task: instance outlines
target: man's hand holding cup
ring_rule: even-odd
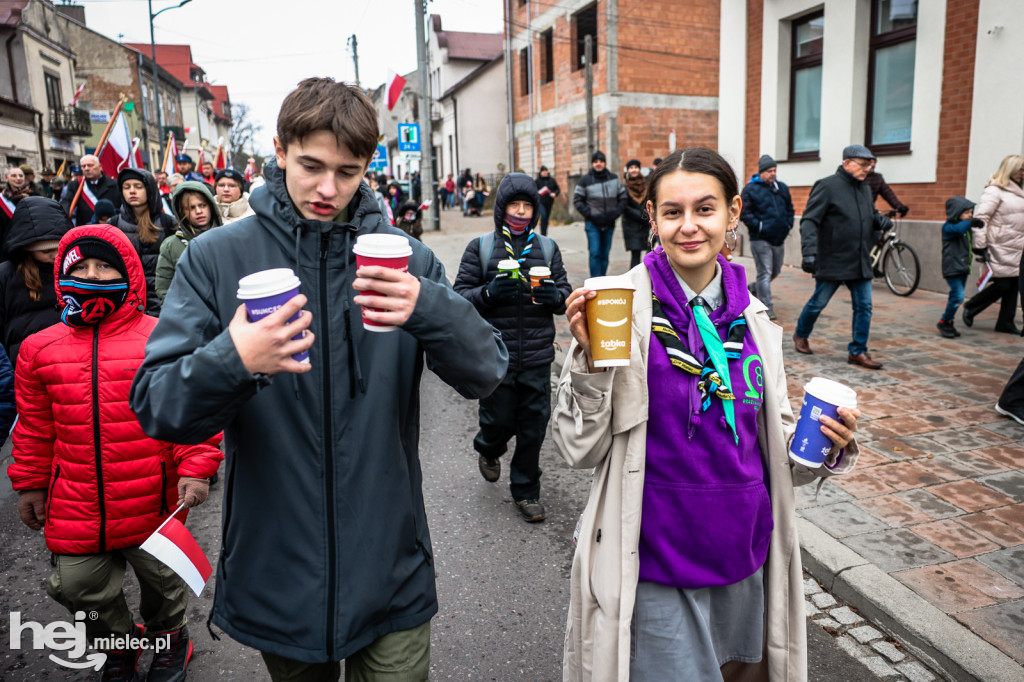
[[[355,304],[362,306],[364,320],[389,327],[399,327],[409,320],[415,308],[420,290],[420,282],[418,278],[403,270],[377,265],[368,265],[357,268],[353,288],[360,292],[368,292],[357,295],[353,300]]]
[[[292,356],[308,352],[314,342],[314,336],[309,329],[312,319],[312,314],[301,309],[307,302],[306,295],[299,294],[290,299],[274,312],[254,322],[249,321],[245,303],[240,305],[228,327],[229,334],[244,365],[249,373],[272,375],[283,372],[302,373],[310,371],[311,363],[297,361]],[[289,318],[297,315],[296,319],[289,322]]]

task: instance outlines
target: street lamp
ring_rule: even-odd
[[[158,131],[158,140],[162,141],[162,133],[163,125],[160,101],[158,73],[158,68],[156,58],[154,30],[154,19],[160,14],[169,10],[180,8],[193,0],[183,0],[177,5],[164,8],[154,13],[152,9],[152,0],[148,0],[149,21],[149,25],[151,37],[151,53],[153,85],[155,93],[155,105],[157,117]],[[156,170],[155,161],[152,162],[154,170]]]

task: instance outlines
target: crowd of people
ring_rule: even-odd
[[[8,470],[24,525],[43,532],[53,561],[45,592],[68,610],[97,612],[86,624],[89,637],[165,638],[146,678],[155,682],[184,679],[191,652],[184,581],[138,546],[166,520],[204,502],[224,459],[223,535],[211,623],[259,652],[273,680],[337,680],[344,660],[346,680],[427,680],[430,662],[430,622],[438,607],[419,453],[419,383],[426,367],[465,398],[479,401],[479,428],[471,443],[484,481],[498,482],[510,439],[516,438],[507,476],[516,511],[528,523],[545,521],[539,454],[550,422],[554,445],[570,466],[596,470],[577,532],[564,656],[565,679],[801,679],[807,674],[802,576],[792,487],[847,473],[858,462],[857,409],[839,408],[839,419],[820,418],[829,443],[825,466],[812,470],[787,456],[795,427],[772,291],[795,218],[792,196],[767,154],[743,186],[724,157],[701,146],[674,151],[647,170],[634,158],[618,176],[599,150],[572,191],[572,204],[585,220],[590,277],[607,276],[612,238],[619,218],[631,264],[620,280],[633,290],[629,365],[611,368],[595,364],[587,311],[596,289],[571,285],[548,219],[563,190],[548,170],[505,175],[493,191],[493,229],[467,243],[453,284],[422,236],[423,191],[414,172],[407,185],[367,170],[379,136],[376,112],[361,90],[326,78],[309,78],[286,97],[280,113],[272,158],[255,187],[235,170],[198,169],[183,155],[173,176],[127,168],[111,179],[91,154],[68,185],[9,168],[4,185],[0,315],[0,434],[13,426],[13,462]],[[848,363],[882,370],[868,350],[871,315],[871,247],[892,222],[874,207],[878,194],[903,216],[908,210],[876,170],[873,152],[856,143],[845,148],[839,169],[813,186],[800,222],[803,267],[816,281],[792,337],[797,351],[808,354],[815,320],[841,284],[851,291],[854,315]],[[943,270],[952,291],[938,330],[948,336],[972,257],[986,262],[996,281],[1016,278],[1024,245],[1024,156],[1006,159],[976,207],[962,196],[947,201]],[[301,280],[300,293],[253,321],[238,300],[239,279],[250,273],[287,267]],[[366,235],[406,236],[411,254],[404,270],[356,263],[353,246]],[[467,170],[440,186],[440,203],[478,216],[492,191],[486,179]],[[1004,282],[966,302],[966,325],[994,300],[1013,300],[996,331],[1012,331],[1017,289]],[[139,648],[108,648],[103,680],[138,680]],[[573,339],[552,401],[555,322],[563,314]],[[997,407],[1024,424],[1024,361]],[[757,275],[748,284],[744,268],[723,255],[736,246],[741,222],[748,232]],[[130,563],[142,589],[140,626],[125,603],[122,581]],[[399,327],[399,333],[370,333],[359,323],[363,323]]]

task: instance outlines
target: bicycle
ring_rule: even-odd
[[[889,289],[897,296],[909,296],[915,292],[920,282],[920,265],[918,256],[908,244],[901,240],[899,236],[902,220],[896,219],[897,211],[892,211],[887,214],[893,221],[893,227],[884,233],[872,248],[870,254],[872,267],[876,277],[883,276]]]

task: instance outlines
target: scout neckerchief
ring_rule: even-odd
[[[704,299],[697,295],[692,302],[693,315],[708,356],[703,365],[688,351],[678,333],[664,313],[657,297],[653,293],[652,331],[667,351],[671,364],[682,370],[700,377],[698,385],[701,395],[702,412],[710,407],[712,395],[717,395],[722,401],[725,418],[738,444],[738,435],[735,425],[735,406],[728,366],[728,359],[737,359],[741,357],[747,322],[742,315],[729,325],[728,339],[724,344],[708,315]]]
[[[504,237],[504,245],[510,259],[515,260],[519,263],[521,268],[526,257],[531,251],[535,234],[531,231],[527,238],[526,246],[521,255],[517,257],[511,243],[512,234],[509,225],[505,224],[502,228],[502,233]],[[527,219],[527,228],[529,223],[529,219]]]

